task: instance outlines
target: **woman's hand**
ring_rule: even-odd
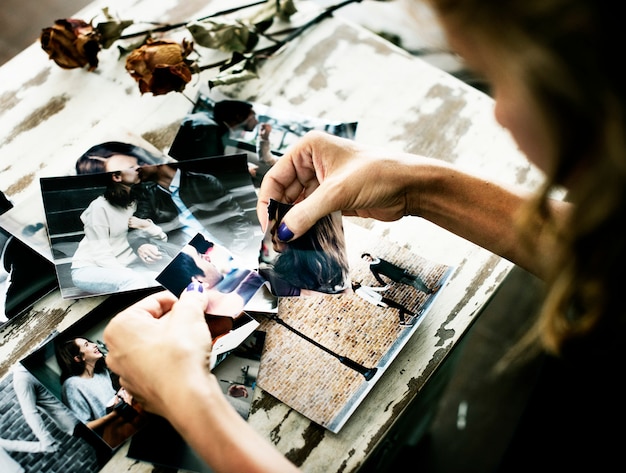
[[[108,348],[107,365],[112,371],[120,375],[120,382],[145,410],[165,417],[189,444],[215,472],[249,471],[298,472],[297,468],[292,464],[270,443],[254,431],[226,399],[216,378],[209,370],[212,341],[204,316],[204,307],[208,304],[209,292],[200,289],[201,285],[194,283],[177,299],[171,292],[165,291],[146,297],[115,316],[106,327],[103,337]]]
[[[410,166],[420,161],[414,155],[410,161],[407,155],[397,154],[393,156],[371,148],[367,148],[351,140],[337,137],[324,132],[312,131],[304,136],[285,153],[264,177],[259,194],[257,212],[264,229],[268,223],[267,206],[270,199],[285,203],[296,203],[283,219],[283,223],[289,230],[279,227],[279,238],[284,241],[300,236],[322,217],[336,211],[342,211],[344,215],[353,215],[391,221],[399,219],[410,212],[411,208],[407,193],[411,177]]]
[[[151,219],[144,219],[134,216],[130,216],[128,222],[128,227],[132,229],[146,229],[150,228],[154,224]]]
[[[149,264],[154,263],[162,259],[161,253],[159,249],[156,245],[149,243],[145,243],[140,246],[137,250],[137,255],[145,264]]]
[[[167,408],[174,408],[170,401],[176,390],[209,375],[209,365],[212,341],[205,319],[204,309],[208,302],[209,292],[185,291],[178,300],[168,290],[146,297],[118,314],[109,322],[104,333],[105,343],[108,349],[107,364],[110,369],[120,376],[120,382],[141,406],[146,410],[167,417]]]

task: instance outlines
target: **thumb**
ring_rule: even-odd
[[[300,237],[310,229],[318,221],[325,216],[337,210],[331,204],[331,199],[325,198],[324,185],[322,184],[316,190],[303,200],[293,205],[285,215],[280,224],[277,235],[280,240],[285,242]]]
[[[177,319],[184,319],[190,321],[200,319],[204,321],[205,311],[209,301],[210,294],[202,284],[194,281],[189,284],[185,290],[181,294],[178,301],[176,302],[174,311]]]

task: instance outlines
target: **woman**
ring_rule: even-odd
[[[105,359],[97,344],[85,338],[77,337],[58,344],[55,348],[56,360],[61,370],[62,396],[62,402],[88,427],[100,435],[113,448],[135,431],[123,429],[124,434],[120,437],[120,426],[133,420],[139,414],[132,406],[132,398],[124,388],[114,387],[113,379],[106,365]]]
[[[156,286],[155,277],[158,273],[157,260],[160,253],[159,247],[167,242],[167,237],[160,227],[154,224],[148,219],[143,219],[133,216],[137,206],[136,197],[131,191],[132,187],[140,182],[137,170],[139,166],[163,163],[170,161],[167,157],[152,152],[143,147],[120,141],[109,141],[93,145],[77,159],[75,166],[77,175],[102,173],[107,181],[107,189],[103,196],[96,199],[81,216],[85,227],[86,236],[81,242],[72,262],[72,278],[75,286],[89,293],[100,294]],[[136,256],[127,241],[128,229],[133,229],[146,238],[154,250],[150,259],[144,256]]]
[[[470,67],[490,83],[497,121],[507,128],[527,158],[545,173],[545,184],[534,196],[470,174],[440,160],[372,148],[317,132],[310,133],[289,150],[265,176],[259,195],[258,217],[263,218],[270,198],[295,204],[279,225],[278,236],[284,242],[299,238],[320,218],[335,211],[392,222],[406,215],[420,216],[511,261],[545,280],[546,298],[536,323],[514,353],[540,348],[547,354],[537,387],[500,470],[523,471],[538,467],[557,470],[604,469],[621,461],[620,437],[612,431],[625,420],[622,407],[624,393],[618,375],[625,361],[621,344],[625,321],[621,282],[626,255],[623,218],[626,213],[626,91],[621,70],[612,60],[623,51],[621,19],[609,2],[592,0],[430,0],[451,45]],[[216,391],[215,380],[203,371],[204,356],[191,352],[166,333],[194,319],[188,309],[198,301],[181,298],[180,307],[167,300],[152,308],[146,303],[113,319],[105,334],[115,370],[122,374],[132,392],[146,396],[146,406],[166,416],[217,471],[227,471],[228,460],[210,448],[217,438],[233,440],[237,435],[223,425],[227,422],[218,397],[184,413],[174,412],[166,403],[173,390],[163,379],[149,381],[145,358],[140,367],[125,349],[130,338],[150,323],[152,337],[158,337],[159,356],[150,365],[176,354],[189,370],[176,380],[180,383],[193,371],[196,389],[205,394]],[[259,438],[247,429],[242,462],[254,463],[252,457],[264,451]],[[568,189],[567,203],[550,199],[553,190]],[[198,333],[193,347],[211,347],[207,336]],[[163,324],[154,324],[153,316],[173,311]],[[141,353],[149,353],[156,342],[143,339]],[[196,413],[205,419],[188,426],[182,422]],[[176,400],[193,406],[195,395]],[[270,471],[257,462],[247,470]],[[209,433],[199,427],[213,423],[217,427]],[[137,312],[141,306],[147,311],[142,316]],[[199,389],[196,375],[204,382]]]
[[[105,174],[104,178],[111,179],[103,195],[93,200],[81,215],[85,234],[72,258],[71,273],[73,285],[91,294],[102,294],[139,289],[156,286],[157,271],[151,271],[133,251],[127,240],[129,228],[137,228],[154,239],[165,241],[167,238],[160,228],[149,221],[132,217],[136,209],[136,202],[131,194],[132,186],[139,183],[137,168],[133,167]]]

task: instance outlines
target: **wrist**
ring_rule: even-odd
[[[395,177],[393,181],[404,197],[404,215],[423,217],[431,212],[438,204],[438,197],[447,182],[448,171],[449,167],[444,163],[433,159],[413,156],[409,156],[405,159],[399,159],[398,168],[393,170]]]
[[[191,405],[213,405],[215,400],[223,396],[218,380],[208,369],[186,377],[187,381],[177,379],[168,385],[173,389],[167,389],[161,393],[163,396],[162,401],[163,411],[162,415],[168,419],[173,424],[180,422],[187,423],[191,420],[184,418],[188,410],[180,409],[180,406]],[[186,386],[186,389],[178,389],[177,386]]]
[[[133,420],[138,414],[138,413],[130,404],[123,400],[121,400],[113,406],[113,410],[118,416],[123,418],[124,420],[129,422]]]

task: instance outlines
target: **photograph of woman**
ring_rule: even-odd
[[[131,188],[139,183],[138,166],[171,161],[164,155],[151,151],[146,147],[121,141],[105,141],[92,146],[82,153],[74,164],[76,175],[44,178],[40,179],[41,194],[48,233],[52,259],[55,266],[63,298],[78,298],[157,286],[155,278],[162,267],[149,266],[136,255],[127,241],[128,231],[138,231],[156,245],[167,245],[167,236],[160,228],[148,221],[132,218],[138,204]]]
[[[108,370],[104,356],[97,343],[83,337],[74,337],[58,342],[55,347],[56,360],[61,371],[60,378],[62,386],[62,401],[80,421],[97,434],[112,448],[119,445],[137,431],[144,419],[133,405],[133,399],[120,385],[115,375]]]
[[[348,258],[345,249],[345,242],[341,214],[331,214],[322,218],[302,237],[289,243],[282,242],[276,237],[277,226],[291,206],[272,200],[268,204],[268,223],[259,258],[259,272],[269,283],[272,293],[276,296],[304,296],[316,293],[337,294],[350,290]]]
[[[71,277],[75,286],[91,294],[105,294],[157,286],[155,278],[158,273],[144,264],[129,245],[127,237],[129,228],[138,228],[150,238],[165,242],[168,238],[163,231],[149,220],[132,217],[137,205],[131,195],[131,187],[139,182],[137,167],[132,167],[123,170],[105,174],[110,181],[103,195],[94,199],[80,216],[84,230],[84,236],[80,242],[72,258]]]

